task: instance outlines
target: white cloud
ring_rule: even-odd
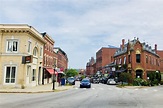
[[[41,0],[22,0],[20,1],[16,0],[12,0],[9,2],[4,1],[6,0],[1,0],[2,4],[0,12],[2,16],[0,16],[0,23],[26,23],[32,26],[41,32],[46,31],[56,42],[55,46],[60,46],[67,54],[69,58],[69,66],[76,68],[85,68],[86,62],[91,56],[95,56],[96,51],[100,49],[101,47],[109,45],[113,45],[119,47],[122,39],[129,40],[133,39],[135,37],[139,37],[142,42],[144,40],[153,46],[158,43],[158,49],[163,49],[162,39],[163,31],[163,0],[47,0],[49,1]]]

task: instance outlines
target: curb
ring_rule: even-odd
[[[17,91],[19,90],[14,91],[8,90],[8,91],[6,90],[2,91],[4,90],[1,91],[0,89],[0,93],[42,93],[55,92],[59,92],[68,90],[72,88],[73,88],[73,86],[71,87],[70,85],[69,87],[60,89],[50,90],[36,91],[27,91],[29,90],[25,91]]]

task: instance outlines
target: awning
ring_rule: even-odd
[[[54,74],[54,69],[50,68],[46,68],[46,69],[50,74]],[[56,71],[55,74],[58,74]]]

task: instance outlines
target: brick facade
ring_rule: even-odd
[[[154,46],[154,49],[152,49],[152,47],[145,43],[141,43],[138,38],[131,41],[129,40],[127,44],[124,44],[124,39],[122,40],[122,44],[120,49],[118,49],[114,55],[114,61],[116,65],[116,70],[117,72],[121,72],[125,67],[126,70],[124,71],[131,73],[133,77],[134,78],[141,77],[139,78],[147,79],[150,72],[157,72],[155,71],[161,72],[161,67],[163,66],[160,61],[160,57],[157,49],[157,45]]]
[[[100,72],[104,73],[103,67],[109,64],[114,61],[114,58],[113,58],[115,51],[116,53],[117,48],[107,48],[103,47],[98,51],[96,53],[96,71],[102,71]]]

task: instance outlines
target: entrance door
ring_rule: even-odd
[[[31,66],[27,66],[27,67],[26,80],[26,81],[27,86],[30,82],[31,69]]]
[[[142,78],[142,75],[143,71],[141,70],[136,70],[136,78]]]

